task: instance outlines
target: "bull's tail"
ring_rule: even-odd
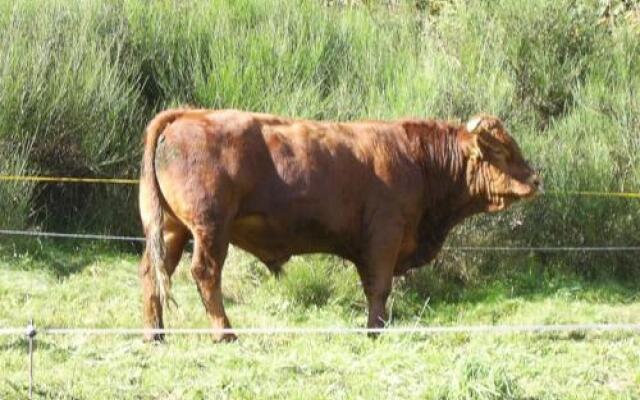
[[[146,250],[148,259],[154,271],[156,284],[156,290],[161,302],[168,305],[169,300],[174,301],[171,295],[171,281],[165,266],[165,247],[163,235],[163,220],[162,195],[157,179],[155,167],[155,159],[157,143],[166,126],[182,116],[189,109],[171,109],[159,113],[151,120],[146,129],[142,170],[140,182],[139,201],[141,215],[146,239]]]

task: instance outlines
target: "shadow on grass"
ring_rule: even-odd
[[[640,297],[638,282],[633,279],[626,280],[612,276],[592,277],[579,273],[573,263],[542,259],[534,256],[524,257],[507,257],[482,260],[476,265],[473,257],[445,260],[413,271],[405,277],[396,280],[393,290],[395,301],[400,302],[407,315],[416,315],[427,305],[432,308],[461,305],[490,304],[509,299],[532,301],[550,297],[559,297],[603,304],[624,304],[638,301]],[[339,304],[348,310],[364,308],[364,296],[355,273],[337,257],[315,256],[290,262],[277,284],[284,295],[304,307],[322,307],[328,304]],[[80,272],[98,260],[132,258],[138,259],[137,249],[130,247],[128,251],[93,242],[72,243],[59,240],[31,241],[0,244],[0,259],[16,269],[51,271],[59,280]],[[262,272],[240,277],[243,281],[257,279],[263,283],[268,274]],[[225,302],[229,304],[241,304],[235,296],[225,295]],[[465,263],[457,270],[451,268],[457,262]],[[244,290],[241,284],[236,290]],[[185,257],[189,257],[188,248]]]
[[[441,304],[464,304],[489,303],[504,299],[518,299],[533,301],[551,297],[560,297],[602,304],[627,304],[638,301],[640,297],[640,292],[630,284],[626,284],[613,280],[599,281],[595,282],[576,277],[560,277],[540,282],[535,285],[524,283],[516,279],[504,279],[497,278],[487,279],[482,282],[467,286],[458,282],[448,283],[442,283],[437,287],[426,288],[412,280],[406,283],[405,290],[409,295],[429,298],[432,305]]]
[[[16,337],[0,344],[0,352],[13,351],[19,351],[25,354],[28,354],[29,344],[27,337]],[[69,354],[69,350],[65,347],[60,346],[55,343],[55,341],[45,340],[41,337],[39,339],[36,335],[34,342],[34,353],[40,350],[53,351],[62,354]]]
[[[26,270],[43,270],[50,271],[57,279],[62,279],[74,274],[81,272],[101,257],[110,256],[131,255],[135,254],[139,246],[133,246],[104,244],[99,242],[81,241],[75,243],[64,239],[22,239],[0,245],[0,259],[17,269]]]
[[[524,303],[544,302],[549,299],[553,303],[565,303],[576,302],[589,304],[614,305],[631,304],[640,300],[640,293],[637,283],[632,280],[626,281],[612,277],[593,279],[578,273],[564,265],[539,263],[535,262],[499,266],[492,268],[490,272],[479,270],[471,277],[466,279],[457,274],[437,269],[437,265],[417,270],[397,282],[394,288],[394,316],[399,320],[414,320],[425,313],[455,320],[461,312],[481,315],[488,323],[500,321],[517,310]]]

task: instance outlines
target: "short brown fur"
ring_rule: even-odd
[[[531,197],[537,193],[540,183],[538,176],[525,161],[517,145],[497,118],[485,114],[472,118],[466,126],[434,120],[371,121],[342,123],[300,120],[234,110],[180,110],[165,110],[152,120],[147,129],[140,193],[141,214],[147,240],[147,248],[140,267],[144,298],[144,325],[149,328],[162,327],[162,303],[169,295],[169,281],[188,238],[194,238],[194,252],[191,269],[213,328],[231,328],[224,310],[220,288],[222,270],[229,243],[249,251],[276,273],[291,255],[320,252],[336,254],[356,264],[368,302],[368,327],[382,327],[386,320],[385,303],[390,291],[393,277],[430,262],[438,253],[449,231],[466,217],[481,212],[502,210],[517,199]],[[234,334],[216,335],[216,339],[234,339]]]

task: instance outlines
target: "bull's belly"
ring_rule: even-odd
[[[347,250],[343,244],[345,240],[312,224],[298,224],[287,221],[287,223],[276,218],[265,217],[260,215],[250,215],[237,218],[232,224],[231,233],[231,243],[240,248],[252,254],[269,266],[273,264],[280,264],[285,262],[293,255],[315,253],[327,253],[334,254],[351,259],[353,251]]]
[[[278,270],[293,255],[315,253],[327,253],[337,255],[357,264],[361,258],[361,249],[355,244],[359,241],[353,239],[355,235],[341,235],[330,232],[319,224],[307,223],[290,219],[278,218],[261,214],[251,214],[236,218],[232,224],[231,235],[231,243],[255,256],[273,270]],[[395,276],[403,275],[411,269],[418,268],[432,261],[439,251],[442,243],[423,242],[420,245],[415,231],[407,231],[401,242],[395,265],[393,267]]]

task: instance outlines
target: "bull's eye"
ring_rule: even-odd
[[[511,157],[510,153],[505,150],[501,148],[500,149],[496,149],[495,154],[496,159],[507,163],[511,161]]]

